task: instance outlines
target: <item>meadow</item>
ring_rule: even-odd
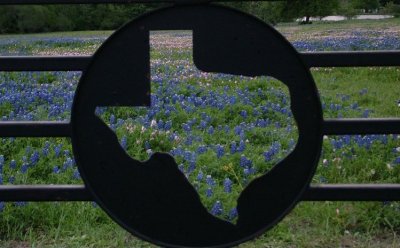
[[[234,222],[237,216],[235,207],[237,197],[248,182],[271,168],[291,151],[296,143],[298,135],[296,125],[291,113],[288,91],[281,82],[269,77],[249,77],[204,73],[195,68],[191,59],[191,32],[154,32],[151,37],[151,61],[152,103],[150,108],[98,108],[96,113],[115,131],[123,148],[134,158],[145,160],[156,151],[168,152],[174,156],[181,170],[198,191],[204,205],[217,217]],[[399,202],[302,202],[276,227],[256,240],[242,245],[241,247],[399,247],[400,207]],[[110,220],[95,203],[60,203],[0,202],[0,247],[152,247],[152,245],[136,239]],[[319,90],[325,118],[339,118],[400,117],[400,67],[376,68],[313,68],[312,73]],[[400,183],[400,137],[395,135],[324,136],[323,151],[313,183]],[[19,120],[69,120],[72,101],[81,72],[0,72],[0,117],[2,121]],[[73,157],[69,138],[2,138],[0,144],[0,184],[83,184]],[[277,29],[284,34],[298,51],[400,50],[400,19],[373,21],[349,21],[301,26],[292,24],[278,25]],[[78,32],[34,35],[14,35],[0,36],[0,55],[90,55],[112,32]]]

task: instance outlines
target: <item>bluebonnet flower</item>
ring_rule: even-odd
[[[182,156],[183,154],[183,149],[180,147],[178,147],[170,151],[170,154],[174,156]]]
[[[248,114],[247,116],[247,111],[246,110],[242,110],[240,113],[240,114],[243,118],[247,118]]]
[[[185,141],[185,145],[189,146],[192,145],[193,141],[193,136],[189,135],[188,135]]]
[[[245,150],[246,146],[244,141],[242,140],[240,140],[239,145],[237,149],[238,152],[243,152]]]
[[[164,128],[164,124],[163,120],[159,120],[157,124],[157,128],[159,129],[163,129]]]
[[[42,155],[46,157],[46,155],[47,157],[49,153],[50,143],[49,141],[45,141],[45,144],[43,148],[42,149]]]
[[[244,175],[247,176],[248,176],[255,173],[257,171],[252,167],[246,167],[248,168],[244,168],[243,171]]]
[[[294,139],[292,137],[289,141],[289,145],[288,143],[289,149],[290,149],[294,147],[296,143]]]
[[[42,155],[45,157],[47,157],[49,153],[49,148],[47,147],[43,147],[42,151]]]
[[[0,165],[4,165],[5,159],[4,160],[4,155],[0,155]]]
[[[206,189],[206,195],[207,197],[211,197],[213,194],[213,192],[212,187],[211,189],[210,187]]]
[[[189,166],[187,172],[187,174],[190,174],[195,170],[196,166],[196,162],[194,161],[189,161]]]
[[[110,119],[109,120],[110,124],[114,124],[115,122],[115,117],[112,113],[110,116]]]
[[[211,186],[215,186],[215,182],[211,175],[207,175],[206,177],[206,181],[207,185]]]
[[[146,140],[144,144],[144,146],[146,150],[151,149],[151,147],[150,142]]]
[[[242,131],[242,127],[240,126],[235,126],[234,130],[234,134],[236,135],[240,135],[240,134]]]
[[[207,151],[207,147],[205,146],[199,146],[197,149],[197,153],[200,154],[202,154],[206,152]]]
[[[121,146],[125,151],[127,148],[127,137],[125,136],[123,136],[121,140]]]
[[[191,131],[191,129],[190,125],[189,125],[185,123],[183,123],[182,126],[183,130],[187,132]]]
[[[210,135],[214,134],[214,127],[212,126],[210,126],[208,130],[208,134],[210,134]]]
[[[183,164],[179,164],[178,167],[179,170],[183,173],[184,173],[184,165]]]
[[[393,163],[397,165],[399,165],[400,163],[400,157],[397,157],[394,161]]]
[[[239,136],[242,140],[246,138],[246,136],[244,130],[242,130],[240,134],[239,135]]]
[[[230,149],[230,153],[233,154],[237,151],[237,147],[236,142],[232,141],[231,144]]]
[[[118,119],[116,125],[116,127],[119,127],[123,125],[125,121],[122,119]]]
[[[191,153],[193,152],[186,150],[183,152],[183,156],[186,161],[192,161],[196,159],[195,157],[196,157],[195,153]]]
[[[319,179],[320,183],[327,183],[328,182],[327,178],[326,178],[322,176],[321,175]]]
[[[231,96],[229,100],[229,103],[232,105],[236,103],[236,97],[235,96]]]
[[[53,169],[53,173],[58,174],[60,173],[60,170],[58,166],[54,166]]]
[[[249,158],[248,160],[245,155],[241,155],[240,162],[240,166],[244,168],[249,168],[252,166],[252,162]]]
[[[344,145],[343,141],[340,139],[337,140],[333,139],[332,138],[331,143],[334,148],[335,149],[337,150],[342,148]]]
[[[362,117],[364,118],[368,118],[370,113],[370,110],[366,109],[363,113]]]
[[[217,158],[221,158],[224,154],[224,147],[222,145],[218,145],[217,144],[216,149]]]
[[[27,155],[31,153],[32,148],[29,146],[27,146],[25,150],[25,154]]]
[[[79,180],[81,178],[80,175],[79,171],[77,170],[75,170],[72,177],[73,177],[73,179]]]
[[[364,95],[368,93],[368,89],[364,88],[360,90],[359,93],[360,95]]]
[[[170,120],[166,122],[164,126],[165,131],[166,130],[170,130],[172,127],[172,121]]]
[[[36,151],[31,155],[30,160],[30,164],[33,165],[31,166],[36,165],[40,158],[39,152]]]
[[[231,193],[232,189],[232,184],[233,184],[231,180],[229,178],[225,178],[224,183],[224,191],[227,193]]]
[[[27,172],[28,168],[28,164],[24,163],[21,167],[21,173],[24,174]]]
[[[235,219],[238,215],[237,208],[235,207],[233,208],[229,211],[229,220],[231,220]]]
[[[278,142],[275,142],[271,145],[270,149],[263,154],[266,162],[268,162],[272,160],[275,155],[279,153],[281,146],[282,145]]]
[[[198,172],[197,179],[198,181],[202,181],[202,180],[204,176],[203,172],[201,170]]]
[[[15,177],[14,176],[10,176],[8,181],[9,181],[10,184],[13,184],[15,181]]]
[[[224,128],[225,133],[229,133],[230,129],[231,128],[227,125],[225,125]]]
[[[74,162],[71,158],[67,158],[63,165],[63,169],[64,171],[68,169],[68,168],[72,168],[74,164]]]
[[[201,120],[199,127],[199,128],[204,130],[207,126],[207,122],[203,120]]]
[[[3,210],[4,212],[5,206],[5,202],[1,202],[0,200],[0,214]]]
[[[59,157],[61,152],[62,146],[62,144],[60,144],[54,147],[55,156],[58,157]]]
[[[3,183],[3,177],[0,173],[0,185],[4,184]]]
[[[211,214],[215,216],[218,216],[222,214],[223,212],[223,207],[221,202],[220,201],[216,201],[211,210]]]

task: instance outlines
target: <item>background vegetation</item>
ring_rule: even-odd
[[[155,8],[155,4],[116,5],[114,4],[103,5],[76,5],[32,6],[0,6],[0,33],[29,33],[59,31],[94,30],[110,30],[115,29],[132,18]],[[305,23],[309,23],[309,17],[314,16],[322,17],[333,14],[337,14],[344,15],[350,18],[356,14],[363,13],[377,12],[400,15],[400,0],[331,0],[327,1],[323,0],[285,0],[287,1],[267,2],[252,2],[230,3],[227,4],[257,16],[265,21],[274,24],[284,21],[290,21],[295,18],[306,17]]]

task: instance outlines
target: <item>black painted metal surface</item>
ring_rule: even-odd
[[[400,134],[400,119],[336,119],[323,120],[320,102],[309,68],[320,67],[400,66],[400,51],[346,52],[299,53],[273,28],[246,14],[223,7],[205,4],[210,1],[117,0],[0,0],[0,4],[124,3],[163,2],[180,4],[136,19],[112,35],[93,56],[53,57],[0,57],[0,71],[84,71],[75,96],[71,122],[0,122],[0,137],[72,137],[74,153],[82,176],[86,185],[42,185],[0,186],[0,201],[95,201],[117,222],[133,234],[159,245],[176,247],[231,246],[255,237],[273,226],[289,212],[299,201],[369,201],[400,200],[400,184],[372,185],[309,185],[318,161],[321,148],[322,135],[369,134]],[[252,76],[267,75],[275,77],[288,86],[291,97],[291,108],[299,128],[299,141],[294,151],[265,175],[251,182],[238,199],[239,220],[236,225],[220,220],[209,214],[201,203],[197,193],[177,167],[175,160],[169,154],[155,153],[149,161],[141,162],[130,158],[120,146],[115,135],[94,113],[96,106],[145,106],[149,104],[150,75],[149,64],[149,34],[150,30],[193,30],[194,64],[203,71]]]
[[[400,201],[400,185],[396,184],[326,184],[324,185],[312,185],[305,191],[300,200],[303,201]],[[0,185],[0,199],[3,201],[40,201],[94,201],[94,198],[84,185]]]
[[[76,92],[72,112],[72,141],[75,158],[82,177],[98,203],[113,219],[134,234],[162,246],[177,247],[231,246],[252,238],[273,226],[293,208],[309,184],[318,162],[322,141],[322,110],[315,84],[309,71],[294,48],[274,29],[255,18],[241,12],[223,7],[208,5],[195,6],[178,6],[160,10],[136,19],[116,32],[101,46],[84,72]],[[298,126],[299,136],[298,142],[293,152],[264,175],[252,181],[242,192],[237,202],[238,220],[236,225],[221,220],[209,213],[200,201],[199,195],[180,170],[173,157],[168,154],[155,153],[148,161],[142,162],[130,158],[119,144],[115,133],[95,115],[95,108],[101,106],[148,106],[150,99],[150,51],[149,36],[151,30],[193,30],[193,61],[201,71],[251,76],[271,76],[283,82],[289,88],[291,99],[291,110]]]
[[[376,51],[372,52],[311,52],[299,53],[307,67],[363,67],[400,66],[400,51]],[[91,56],[64,56],[60,57],[56,56],[0,56],[0,71],[83,71],[87,66],[91,59]]]

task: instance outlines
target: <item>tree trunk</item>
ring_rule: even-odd
[[[308,15],[307,14],[305,23],[308,24],[310,23],[310,16]]]

